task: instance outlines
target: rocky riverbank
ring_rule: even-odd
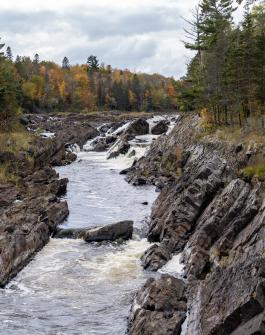
[[[265,302],[264,296],[265,274],[264,244],[265,240],[265,202],[264,183],[261,178],[249,178],[242,173],[242,168],[260,161],[265,153],[263,144],[256,141],[239,143],[218,138],[215,133],[202,136],[201,121],[198,116],[191,114],[180,118],[174,129],[168,136],[163,135],[152,145],[147,156],[142,158],[130,169],[126,171],[128,181],[134,184],[152,183],[162,190],[153,207],[148,236],[149,241],[155,242],[146,252],[142,259],[143,267],[148,270],[157,271],[176,255],[181,253],[181,259],[184,265],[184,272],[178,281],[172,277],[157,279],[148,282],[136,296],[128,328],[129,335],[152,335],[173,334],[192,335],[265,334],[264,314]]]
[[[5,183],[0,185],[0,261],[1,265],[0,270],[0,285],[3,286],[14,276],[31,260],[32,256],[48,242],[50,236],[55,230],[58,224],[62,223],[69,213],[66,201],[60,201],[60,196],[66,192],[68,179],[61,179],[52,166],[68,164],[73,161],[76,157],[73,153],[67,150],[67,146],[77,143],[81,146],[89,139],[97,135],[97,130],[88,124],[85,125],[81,122],[77,122],[70,127],[70,123],[65,127],[58,128],[55,122],[56,135],[51,138],[45,138],[35,135],[28,151],[15,153],[11,152],[0,152],[0,163],[9,166],[9,172],[16,177],[16,183]],[[52,119],[34,115],[21,118],[21,122],[29,129],[39,128],[44,119],[51,121]]]
[[[8,167],[9,173],[14,176],[15,183],[0,183],[0,286],[4,286],[13,277],[31,260],[35,253],[39,250],[49,241],[49,237],[57,232],[57,226],[65,220],[69,213],[67,203],[59,199],[66,192],[68,179],[60,179],[53,167],[71,164],[76,158],[75,150],[79,150],[88,141],[94,139],[93,150],[99,151],[99,145],[104,144],[104,151],[116,142],[115,157],[126,152],[121,149],[126,146],[130,148],[128,141],[137,135],[149,133],[149,125],[146,120],[146,114],[132,114],[112,113],[111,112],[93,115],[81,115],[77,114],[60,116],[56,115],[24,115],[20,120],[21,124],[34,135],[28,149],[20,152],[6,151],[0,151],[0,164]],[[132,223],[128,221],[127,225],[117,225],[111,230],[109,225],[109,231],[102,227],[101,237],[98,230],[87,232],[87,241],[101,239],[105,236],[110,240],[121,238],[128,239],[132,234]],[[117,134],[107,134],[108,130],[114,133],[117,128]],[[134,122],[127,122],[136,119]]]

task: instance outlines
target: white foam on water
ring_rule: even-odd
[[[149,276],[142,268],[140,264],[140,257],[150,245],[147,240],[134,237],[133,239],[121,244],[114,243],[88,244],[81,240],[51,239],[49,244],[45,246],[5,289],[0,291],[0,321],[2,325],[0,335],[43,335],[43,331],[52,334],[87,334],[87,330],[94,335],[115,335],[124,333],[133,295],[146,280]],[[70,215],[65,224],[69,227],[76,228],[115,222],[122,219],[132,219],[135,223],[134,227],[142,229],[145,219],[150,214],[151,206],[157,195],[154,189],[147,186],[139,187],[133,187],[125,182],[117,171],[130,166],[134,160],[145,155],[155,136],[150,135],[137,136],[128,153],[120,156],[115,159],[107,160],[107,152],[93,152],[91,143],[95,140],[88,141],[84,147],[88,152],[82,151],[77,153],[78,158],[76,162],[68,166],[57,169],[61,176],[69,178],[68,192],[66,196],[70,209]],[[179,265],[174,264],[174,258],[161,270],[179,273]],[[129,122],[115,131],[117,133],[127,128]],[[142,206],[142,201],[148,201],[148,206]],[[130,157],[134,149],[135,156]]]
[[[76,143],[71,145],[70,145],[68,149],[69,151],[73,153],[77,153],[81,152],[81,150],[80,146]]]
[[[185,335],[187,334],[188,320],[188,314],[187,312],[186,318],[181,327],[181,331],[180,335]]]
[[[130,121],[121,126],[111,133],[111,129],[106,133],[108,134],[116,135],[119,134],[120,132],[124,132],[129,126],[132,122],[133,121]]]
[[[88,152],[93,150],[92,142],[96,139],[91,139],[93,140],[89,140],[84,144],[83,149],[83,151]]]
[[[103,256],[96,257],[90,262],[87,265],[90,269],[94,271],[96,275],[95,278],[96,281],[101,280],[106,280],[114,282],[119,281],[123,281],[135,278],[143,271],[140,264],[140,258],[144,253],[147,248],[151,246],[147,239],[142,239],[135,237],[131,240],[130,240],[121,246],[120,250],[108,253]]]
[[[160,273],[164,273],[172,275],[179,278],[180,277],[183,275],[184,270],[184,266],[181,262],[181,259],[182,253],[175,255],[159,270]]]
[[[44,138],[48,138],[46,139],[50,138],[54,138],[55,137],[55,133],[51,132],[43,132],[39,134],[41,135],[40,136]]]

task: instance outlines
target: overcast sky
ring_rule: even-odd
[[[0,32],[3,42],[11,46],[13,54],[33,56],[35,52],[39,54],[41,59],[52,60],[61,63],[62,58],[67,55],[71,64],[84,63],[90,54],[96,54],[100,61],[122,69],[127,68],[131,70],[153,73],[157,72],[169,76],[179,77],[184,74],[187,61],[191,54],[182,45],[184,22],[181,17],[189,17],[191,11],[197,3],[197,0],[9,0],[0,2]]]

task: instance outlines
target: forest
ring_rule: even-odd
[[[2,128],[5,129],[12,124],[18,113],[34,113],[51,112],[55,113],[74,112],[85,113],[93,111],[108,110],[137,111],[156,111],[177,109],[176,81],[172,78],[167,78],[158,74],[151,75],[142,73],[134,73],[128,70],[113,69],[110,65],[99,64],[97,57],[92,55],[88,57],[86,64],[78,65],[71,65],[67,57],[63,59],[61,65],[48,61],[40,61],[40,57],[37,53],[33,58],[17,56],[14,60],[11,48],[1,44],[0,65],[0,117]]]
[[[235,125],[244,126],[249,120],[253,120],[263,128],[263,123],[265,96],[265,1],[247,1],[243,4],[240,0],[235,7],[233,0],[202,0],[194,10],[192,20],[187,20],[188,26],[185,43],[186,48],[193,50],[197,53],[189,63],[187,74],[179,84],[181,100],[187,110],[199,110],[210,125],[218,126],[225,125]],[[235,24],[233,19],[237,6],[243,6],[244,11],[243,18],[239,24]]]

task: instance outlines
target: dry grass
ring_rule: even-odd
[[[11,132],[1,132],[0,135],[0,151],[16,153],[20,151],[23,151],[28,150],[35,136],[31,134],[23,129],[17,129]]]
[[[27,132],[24,128],[19,125],[14,125],[12,132],[0,132],[0,152],[13,154],[15,155],[21,152],[26,152],[30,147],[34,139],[34,135]],[[6,183],[10,182],[15,184],[19,184],[18,183],[20,179],[18,176],[19,167],[21,162],[20,160],[13,159],[9,161],[7,159],[0,163],[0,183]],[[30,163],[32,159],[29,155],[26,155],[26,160]]]
[[[10,172],[10,168],[8,164],[9,163],[3,163],[1,164],[0,165],[0,184],[12,183],[18,185],[20,180],[20,178],[16,175],[15,174]]]

